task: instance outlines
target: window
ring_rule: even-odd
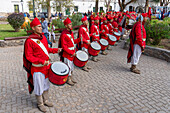
[[[19,13],[19,5],[14,5],[14,11],[15,13]]]
[[[109,11],[112,11],[112,7],[111,5]]]
[[[78,6],[74,6],[74,11],[78,12]]]
[[[103,11],[103,7],[100,7],[100,11]]]
[[[93,12],[95,12],[95,7],[93,7]]]
[[[57,11],[61,11],[61,6],[57,6],[56,9]]]
[[[66,15],[70,15],[70,8],[69,6],[66,10]]]
[[[30,1],[28,5],[29,7],[29,13],[33,13],[33,5]]]
[[[129,6],[129,11],[133,11],[133,7],[131,6]]]

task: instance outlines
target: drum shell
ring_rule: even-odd
[[[88,51],[89,54],[93,56],[97,56],[99,54],[100,50],[96,50],[91,47],[91,46],[90,44]]]
[[[111,39],[109,37],[108,39],[109,45],[114,45],[116,41],[109,40]]]
[[[73,62],[75,66],[80,67],[84,67],[88,61],[89,60],[85,61],[82,61],[80,60],[76,57],[75,56]]]
[[[121,36],[115,35],[113,32],[113,34],[117,39],[118,42]]]
[[[68,76],[68,74],[63,76],[58,75],[53,72],[51,68],[50,67],[49,74],[49,81],[54,84],[57,85],[64,85],[66,83]]]
[[[100,43],[100,42],[99,40],[100,47],[101,45],[101,50],[104,51],[108,46],[109,45],[105,46]],[[106,39],[105,38],[105,40],[106,40]]]

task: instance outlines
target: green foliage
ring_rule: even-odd
[[[170,18],[168,17],[167,17],[163,19],[164,24],[170,25]]]
[[[166,39],[164,38],[170,39],[170,31],[169,33],[170,29],[170,26],[167,24],[163,22],[161,22],[157,20],[152,20],[150,23],[149,20],[146,24],[145,28],[146,30],[147,39],[146,42],[151,44],[154,45],[159,45],[161,41],[161,39]]]
[[[9,24],[16,30],[14,31],[18,31],[19,28],[20,30],[21,25],[24,23],[25,19],[23,13],[18,13],[20,14],[14,13],[10,15],[7,17]]]
[[[24,31],[27,31],[25,32],[32,30],[31,26],[30,28],[30,24],[29,21],[27,25],[26,23],[26,28],[25,26]],[[33,34],[31,33],[31,32],[27,34],[29,35]]]
[[[57,28],[55,29],[60,28],[65,28],[65,27],[62,21],[58,18],[59,19],[56,19],[52,20],[52,24],[55,24],[53,25]]]
[[[77,26],[82,24],[81,20],[82,16],[80,13],[75,13],[77,14],[73,14],[71,17],[72,24],[73,26]]]

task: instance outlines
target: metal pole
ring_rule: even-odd
[[[35,12],[35,5],[34,0],[33,1],[33,13],[34,19],[36,17]]]

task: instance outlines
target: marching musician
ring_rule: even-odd
[[[81,50],[79,49],[86,51],[88,54],[88,50],[90,43],[91,45],[90,40],[90,36],[93,36],[89,34],[89,31],[87,25],[88,27],[88,21],[86,16],[84,16],[81,20],[83,24],[80,26],[78,33],[78,38],[82,39],[81,40],[81,41],[78,45],[78,49]],[[88,69],[92,69],[90,67],[85,65],[83,68],[83,70],[88,72],[90,70]]]
[[[101,38],[108,40],[108,34],[110,34],[109,31],[109,27],[107,22],[107,18],[105,16],[103,19],[103,24],[101,26],[101,31],[105,31],[101,33]],[[108,55],[107,54],[105,51],[102,51],[103,56],[104,55]],[[108,47],[110,50],[109,44]]]
[[[140,74],[140,70],[136,68],[137,64],[138,64],[139,60],[140,57],[142,52],[144,52],[146,37],[146,32],[144,26],[144,22],[148,21],[147,20],[147,14],[145,13],[141,15],[139,15],[138,20],[139,21],[135,23],[130,34],[130,45],[128,54],[127,58],[127,62],[132,64],[131,65],[130,71],[131,71],[137,74]]]
[[[91,38],[91,42],[96,41],[94,42],[99,42],[100,38],[100,35],[101,31],[99,31],[99,18],[96,16],[94,19],[94,24],[91,26],[90,31],[91,35],[92,34]],[[92,59],[95,63],[96,62],[100,60],[95,57],[97,56],[93,56]]]
[[[64,29],[60,36],[59,43],[59,48],[60,46],[63,50],[61,54],[60,53],[61,61],[67,64],[70,69],[69,75],[66,83],[72,86],[74,86],[75,83],[78,83],[73,79],[72,75],[73,77],[73,73],[74,67],[73,60],[76,55],[75,50],[74,44],[76,44],[80,42],[81,41],[80,38],[76,39],[74,39],[74,35],[72,31],[72,24],[70,19],[68,18],[67,17],[64,21],[64,24],[66,28],[65,31]]]
[[[48,97],[49,97],[48,93],[50,86],[50,84],[48,78],[49,75],[48,75],[50,67],[50,60],[49,53],[57,53],[61,51],[61,48],[50,48],[49,49],[47,40],[44,34],[43,32],[42,34],[42,27],[40,22],[37,17],[30,23],[30,25],[33,31],[33,35],[32,33],[26,40],[24,46],[23,66],[27,72],[28,82],[27,80],[29,87],[29,93],[31,94],[34,89],[34,91],[37,101],[38,107],[42,112],[46,112],[47,111],[45,105],[49,107],[52,107],[53,105],[52,103],[48,101]]]

